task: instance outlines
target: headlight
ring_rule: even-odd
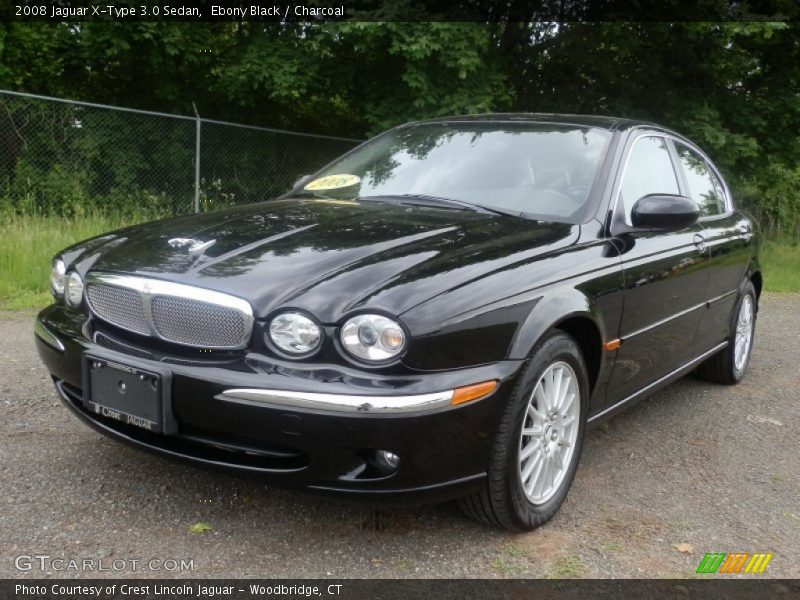
[[[311,319],[300,313],[294,312],[287,312],[278,315],[272,319],[269,328],[269,336],[274,345],[284,352],[294,355],[302,355],[310,353],[318,348],[322,339],[322,332],[320,327]]]
[[[57,297],[63,297],[65,285],[65,273],[66,269],[63,260],[59,258],[57,258],[52,261],[50,281],[53,294]]]
[[[346,321],[341,331],[341,341],[345,349],[355,357],[371,361],[382,361],[393,358],[402,352],[406,343],[406,337],[401,325],[389,318],[379,315],[364,314],[356,316]]]
[[[79,307],[82,301],[83,289],[83,282],[79,274],[75,271],[71,271],[66,279],[65,289],[64,293],[66,302],[70,307]]]

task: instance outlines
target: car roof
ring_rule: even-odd
[[[409,123],[402,126],[410,126],[433,123],[499,123],[503,122],[536,123],[555,123],[571,125],[594,127],[615,131],[644,127],[667,131],[669,130],[659,125],[644,121],[610,116],[543,113],[487,113],[456,116],[450,116]]]

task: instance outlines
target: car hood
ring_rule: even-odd
[[[71,250],[71,259],[83,273],[88,270],[135,274],[218,290],[244,298],[252,304],[258,319],[283,306],[309,311],[325,323],[336,323],[344,314],[366,306],[398,315],[434,296],[464,286],[488,274],[554,252],[577,241],[579,227],[480,212],[384,202],[357,202],[314,199],[286,199],[140,225],[97,238]]]

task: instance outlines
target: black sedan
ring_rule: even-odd
[[[735,207],[723,178],[708,157],[686,138],[656,125],[612,118],[533,114],[449,118],[400,126],[364,143],[276,200],[122,229],[70,247],[54,257],[52,275],[54,303],[39,314],[35,326],[38,349],[65,404],[81,419],[108,436],[169,457],[265,476],[316,491],[383,502],[427,502],[458,498],[468,515],[511,530],[531,529],[550,519],[563,502],[576,472],[586,425],[609,416],[695,368],[712,381],[733,385],[744,376],[749,358],[762,279],[755,221]]]

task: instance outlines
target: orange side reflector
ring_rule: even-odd
[[[452,406],[460,404],[481,398],[491,393],[497,388],[497,381],[488,381],[472,385],[456,388],[451,401]]]
[[[607,342],[603,345],[603,348],[608,351],[611,351],[616,349],[620,347],[621,343],[621,339],[615,339]]]

